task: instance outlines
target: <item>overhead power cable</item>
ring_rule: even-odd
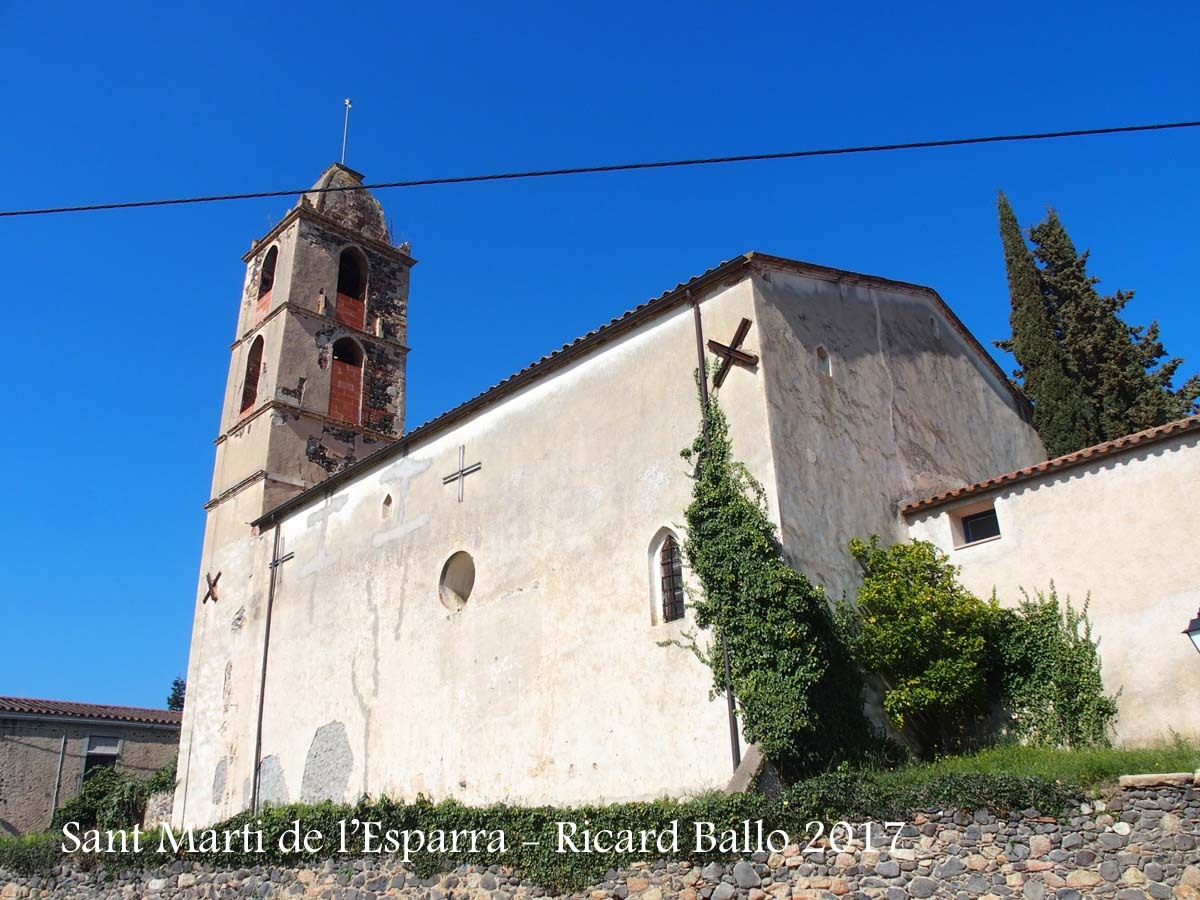
[[[14,217],[197,204],[267,198],[300,196],[304,194],[462,184],[642,170],[673,168],[911,150],[1147,132],[1200,127],[1199,120],[1048,132],[1002,135],[764,153],[660,161],[626,163],[422,179],[347,186],[336,186],[120,202],[0,211],[0,217]]]

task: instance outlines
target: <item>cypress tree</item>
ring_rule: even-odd
[[[1014,354],[1019,367],[1014,376],[1034,406],[1033,424],[1052,458],[1096,442],[1098,438],[1092,407],[1069,369],[1067,357],[1056,335],[1054,324],[1043,293],[1040,275],[1033,256],[1026,244],[1011,206],[1004,194],[1000,193],[998,199],[999,220],[1012,308],[1010,319],[1012,338],[996,344]]]
[[[1163,360],[1165,353],[1156,322],[1147,327],[1126,325],[1119,314],[1134,294],[1128,290],[1102,296],[1096,289],[1097,279],[1087,274],[1088,252],[1078,253],[1055,210],[1050,210],[1044,220],[1030,230],[1032,254],[1023,237],[1009,203],[1001,192],[998,205],[1012,307],[1011,319],[1012,337],[996,344],[1014,354],[1020,367],[1014,375],[1035,407],[1034,424],[1052,457],[1193,414],[1200,396],[1200,376],[1195,376],[1177,390],[1170,385],[1182,359]]]
[[[1200,378],[1193,377],[1178,390],[1171,389],[1171,381],[1182,361],[1179,357],[1161,361],[1165,354],[1156,322],[1147,327],[1127,325],[1119,315],[1133,295],[1132,291],[1118,291],[1111,295],[1100,295],[1095,286],[1100,280],[1087,274],[1088,252],[1078,253],[1057,213],[1050,209],[1044,221],[1030,230],[1036,259],[1043,265],[1040,275],[1060,332],[1062,345],[1085,394],[1091,398],[1097,414],[1100,440],[1108,440],[1180,418],[1194,412],[1196,396],[1200,393]]]

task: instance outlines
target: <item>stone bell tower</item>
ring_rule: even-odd
[[[398,437],[403,431],[407,305],[410,269],[415,262],[406,245],[392,246],[381,204],[366,190],[318,191],[327,188],[351,188],[362,184],[362,174],[333,163],[294,208],[246,253],[247,270],[221,419],[210,509],[251,488],[259,498],[253,518]]]
[[[258,534],[249,524],[274,507],[401,436],[404,419],[407,302],[412,259],[406,245],[392,245],[380,203],[365,190],[318,190],[361,186],[361,174],[334,163],[275,227],[251,245],[223,405],[198,578],[179,761],[180,775],[173,816],[176,823],[217,820],[249,806],[254,795],[255,713],[262,705],[273,551],[279,549],[271,534]]]

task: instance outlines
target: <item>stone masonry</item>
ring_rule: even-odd
[[[804,854],[799,846],[788,847],[785,852],[704,865],[659,859],[608,872],[604,881],[568,896],[574,900],[925,900],[1083,900],[1090,897],[1123,900],[1200,900],[1200,852],[1196,845],[1200,820],[1200,791],[1190,778],[1175,777],[1175,783],[1133,780],[1110,800],[1085,802],[1062,820],[1029,810],[998,816],[987,810],[928,810],[913,817],[895,851],[864,849],[860,841],[838,852],[826,848],[818,854]],[[422,879],[387,857],[367,859],[330,859],[311,868],[258,867],[231,871],[181,860],[149,872],[82,871],[69,865],[43,876],[21,877],[0,870],[0,898],[38,897],[187,900],[195,898],[285,897],[354,900],[395,897],[411,900],[526,900],[554,896],[543,887],[523,880],[504,867],[461,866],[450,873]]]

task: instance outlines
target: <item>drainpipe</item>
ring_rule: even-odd
[[[259,807],[260,778],[263,720],[264,715],[266,678],[273,605],[276,590],[277,574],[281,541],[280,526],[277,521],[274,528],[273,548],[270,565],[270,573],[262,652],[260,684],[258,703],[252,782],[251,810],[257,814]]]
[[[698,303],[689,288],[684,290],[693,311],[698,361],[699,382],[702,404],[702,427],[706,451],[710,448],[708,411],[709,399],[701,315]],[[731,669],[727,640],[722,622],[718,621],[718,626],[720,630],[725,681],[725,689],[733,771],[737,770],[741,762],[740,740],[737,726],[735,700],[733,692]]]
[[[58,808],[58,804],[60,791],[61,777],[64,765],[65,752],[67,741],[65,733],[61,740],[59,757],[57,767],[56,777],[53,794],[51,813],[51,819]]]

